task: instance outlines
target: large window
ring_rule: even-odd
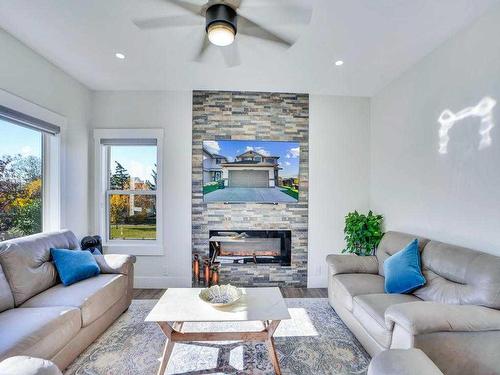
[[[0,241],[16,237],[42,232],[42,188],[43,184],[42,171],[42,150],[43,134],[39,131],[26,128],[0,118],[0,138],[2,145],[0,149]]]
[[[143,249],[149,245],[157,248],[161,247],[161,160],[160,156],[161,148],[161,132],[154,130],[145,130],[136,134],[136,130],[110,130],[100,129],[95,131],[98,162],[99,186],[97,191],[99,204],[98,211],[101,235],[105,238],[105,246],[122,246],[133,247],[138,244]]]
[[[64,119],[57,115],[4,91],[0,90],[0,223],[0,241],[33,234],[49,230],[59,229],[60,208],[59,169],[59,136]]]

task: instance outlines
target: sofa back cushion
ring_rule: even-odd
[[[79,248],[78,241],[73,233],[67,229],[62,231],[47,233],[42,233],[5,241],[0,243],[0,262],[13,295],[15,306],[18,306],[33,296],[53,286],[57,283],[57,273],[53,264],[50,258],[50,248],[58,248],[75,249]]]
[[[423,273],[427,281],[425,286],[415,291],[415,295],[424,300],[432,301],[450,304],[461,304],[480,305],[500,310],[500,257],[473,250],[436,241],[429,241],[422,253],[422,259]]]
[[[0,267],[0,312],[7,310],[14,307],[14,301],[12,293],[9,285],[4,273],[1,264]]]
[[[392,231],[387,231],[384,235],[376,251],[376,255],[379,265],[379,275],[384,276],[384,261],[388,258],[404,248],[414,240],[417,239],[420,253],[429,241],[429,240],[422,237],[417,236],[405,233]]]

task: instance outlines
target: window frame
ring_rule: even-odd
[[[60,133],[52,135],[42,131],[42,232],[56,231],[61,229],[62,206],[61,199],[62,182],[61,179],[61,171],[63,167],[63,160],[61,156],[64,150],[63,143],[65,137],[67,125],[67,119],[63,116],[22,98],[0,88],[0,104],[25,115],[30,116],[54,125],[60,128]]]
[[[163,129],[94,129],[95,157],[95,189],[96,217],[95,215],[96,230],[103,239],[103,246],[106,251],[136,255],[163,255],[164,251],[163,240],[163,225],[164,221],[163,212]],[[157,165],[157,181],[156,190],[129,190],[126,194],[147,195],[154,195],[156,198],[156,240],[150,240],[134,239],[126,240],[117,239],[113,240],[109,239],[109,196],[113,194],[120,194],[123,190],[113,190],[109,189],[109,178],[108,173],[110,164],[110,151],[109,146],[100,144],[102,139],[130,140],[131,139],[156,139],[157,143],[156,147]]]

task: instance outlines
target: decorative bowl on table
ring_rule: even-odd
[[[236,302],[241,298],[242,294],[241,290],[229,284],[224,285],[215,285],[209,288],[202,289],[199,294],[199,297],[205,302],[215,307],[219,307],[226,306],[230,305]]]

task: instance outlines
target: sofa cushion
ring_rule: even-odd
[[[369,295],[359,295],[353,298],[353,314],[369,334],[381,345],[386,348],[390,347],[392,336],[392,330],[388,329],[385,323],[385,311],[392,305],[408,302],[420,301],[420,299],[412,295],[400,294],[371,294]]]
[[[59,284],[39,294],[24,303],[21,307],[70,306],[80,308],[81,310],[82,327],[85,327],[101,316],[121,298],[127,291],[127,277],[123,275],[107,274],[102,274],[95,277],[78,282],[69,286],[65,286]]]
[[[49,233],[42,233],[38,234],[5,241],[0,243],[0,264],[10,285],[16,306],[20,305],[31,297],[49,288],[57,283],[57,274],[54,266],[50,260],[50,248],[58,248],[75,249],[79,246],[76,238],[71,231],[65,230],[64,231]]]
[[[379,245],[378,246],[375,254],[379,263],[378,273],[382,276],[384,276],[384,269],[383,265],[386,259],[393,255],[402,249],[415,239],[418,239],[418,245],[420,253],[429,241],[428,239],[410,234],[398,232],[390,231],[385,233]]]
[[[331,286],[334,298],[340,302],[344,307],[350,311],[353,309],[353,297],[360,295],[382,293],[384,293],[384,278],[378,275],[370,274],[343,274],[339,275],[336,275],[331,278]]]
[[[432,241],[427,244],[422,254],[422,261],[423,273],[427,281],[426,285],[413,293],[422,299],[449,304],[459,304],[480,305],[500,310],[500,257],[461,247]]]
[[[100,269],[101,273],[105,274],[109,273],[113,274],[117,274],[130,275],[133,271],[133,265],[136,261],[136,257],[132,255],[118,254],[107,254],[103,255],[93,255]]]
[[[408,349],[404,350],[400,349],[393,349],[380,352],[371,361],[368,370],[367,375],[444,375],[439,369],[429,358],[426,354],[419,349]]]
[[[9,285],[4,273],[3,272],[2,266],[0,264],[0,312],[1,312],[14,307],[14,301],[12,293]]]
[[[81,327],[81,315],[79,309],[70,307],[60,306],[56,307],[32,308],[17,308],[8,310],[0,313],[0,330],[1,334],[0,345],[0,360],[17,355],[27,355],[44,358],[51,358],[75,336]]]

